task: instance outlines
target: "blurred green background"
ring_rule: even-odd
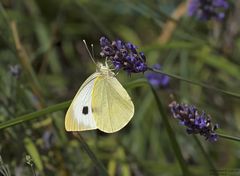
[[[111,39],[119,38],[133,43],[138,46],[140,51],[144,51],[149,66],[157,63],[161,64],[163,70],[195,81],[204,82],[216,87],[233,92],[240,93],[240,48],[239,27],[240,5],[239,1],[233,1],[225,19],[221,22],[213,21],[200,21],[186,15],[187,1],[171,0],[145,0],[140,1],[114,0],[110,1],[106,0],[97,1],[83,0],[1,0],[0,17],[0,123],[47,107],[73,98],[78,89],[86,78],[95,71],[95,66],[92,62],[83,44],[83,39],[94,46],[95,57],[100,61],[105,62],[100,57],[99,37],[105,36]],[[81,133],[91,150],[104,165],[110,175],[124,175],[129,176],[156,175],[177,176],[182,174],[174,153],[151,91],[148,86],[133,87],[126,87],[135,105],[135,115],[129,124],[119,132],[112,134],[105,134],[96,130]],[[65,109],[58,112],[52,113],[32,121],[26,122],[0,131],[0,155],[3,161],[2,168],[7,164],[12,175],[24,176],[33,174],[30,164],[33,168],[36,175],[57,175],[61,176],[76,175],[96,175],[100,174],[76,137],[65,131],[64,124]],[[208,175],[211,169],[202,153],[201,149],[192,136],[186,134],[185,129],[174,120],[169,111],[168,104],[173,100],[193,104],[211,114],[213,122],[219,123],[221,132],[235,136],[239,136],[240,118],[240,100],[171,78],[170,86],[165,89],[158,89],[159,96],[167,113],[187,164],[193,175]],[[239,150],[240,144],[222,139],[215,143],[210,143],[199,137],[201,143],[217,169],[235,169],[240,168],[240,155]],[[123,85],[143,77],[143,73],[129,77],[125,72],[121,72],[116,76]],[[30,155],[32,160],[28,165],[25,157]],[[17,71],[20,67],[21,73],[14,76],[13,71]]]

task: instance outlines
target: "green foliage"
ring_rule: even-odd
[[[239,41],[238,37],[239,31],[238,9],[233,7],[240,4],[234,1],[229,13],[222,22],[212,21],[205,22],[196,20],[185,15],[177,16],[181,7],[180,1],[173,0],[165,1],[130,1],[122,0],[118,1],[60,0],[28,0],[20,1],[2,0],[0,6],[0,61],[0,154],[4,161],[0,160],[0,174],[5,175],[16,174],[25,175],[107,175],[106,171],[110,175],[190,175],[208,175],[213,169],[234,169],[239,168],[239,138],[234,136],[238,136],[239,132],[240,79]],[[72,98],[85,79],[95,71],[95,67],[88,55],[81,40],[85,39],[89,44],[93,42],[95,56],[98,61],[105,62],[100,57],[99,39],[103,34],[111,39],[120,38],[138,45],[140,49],[145,52],[149,66],[159,62],[162,66],[162,71],[152,70],[161,73],[167,73],[171,78],[170,86],[166,89],[157,89],[153,90],[148,86],[143,74],[129,76],[121,71],[117,76],[118,80],[124,85],[131,96],[135,106],[135,115],[129,124],[119,132],[112,134],[105,134],[96,130],[83,132],[74,135],[65,131],[64,126],[64,116]],[[188,135],[176,122],[171,116],[168,105],[173,99],[195,105],[203,109],[212,116],[212,120],[220,124],[220,137],[218,142],[210,143],[199,137]],[[17,76],[12,73],[10,67],[16,65],[20,66],[21,70]],[[31,156],[31,172],[26,161],[26,155]],[[167,27],[169,23],[173,28]],[[175,11],[175,16],[170,15]],[[217,176],[217,171],[212,173]],[[165,36],[170,34],[169,39]]]
[[[26,148],[27,153],[30,154],[31,158],[32,157],[34,163],[35,163],[38,170],[41,171],[43,170],[43,166],[41,158],[37,148],[33,141],[29,138],[26,137],[24,140],[24,144]]]

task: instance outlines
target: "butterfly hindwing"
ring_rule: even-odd
[[[107,133],[112,133],[117,131],[124,127],[131,119],[134,113],[134,106],[127,92],[119,82],[114,76],[98,76],[95,81],[93,90],[92,95],[92,103],[93,115],[98,129]]]
[[[95,121],[93,117],[92,108],[92,92],[94,87],[94,83],[98,74],[99,73],[94,73],[84,82],[75,96],[66,114],[65,121],[65,127],[67,131],[82,131],[96,129],[97,127]]]

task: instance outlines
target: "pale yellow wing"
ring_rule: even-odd
[[[66,131],[82,131],[96,129],[96,125],[95,121],[93,117],[92,108],[92,91],[94,86],[94,82],[99,74],[100,73],[95,73],[90,76],[87,79],[82,85],[75,96],[66,114],[65,119],[65,127]]]
[[[97,128],[102,131],[108,133],[112,133],[117,131],[124,127],[131,119],[133,117],[134,111],[134,106],[127,92],[115,77],[111,76],[98,76],[95,81],[93,90],[92,95],[92,106],[93,114],[96,124]]]

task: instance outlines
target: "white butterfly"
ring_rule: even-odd
[[[121,129],[130,121],[134,114],[134,106],[132,101],[130,97],[127,92],[115,77],[115,73],[111,71],[107,64],[96,63],[97,71],[87,78],[87,79],[82,85],[75,96],[66,114],[65,119],[65,127],[67,131],[81,131],[97,129],[107,133],[112,133],[117,131]]]

